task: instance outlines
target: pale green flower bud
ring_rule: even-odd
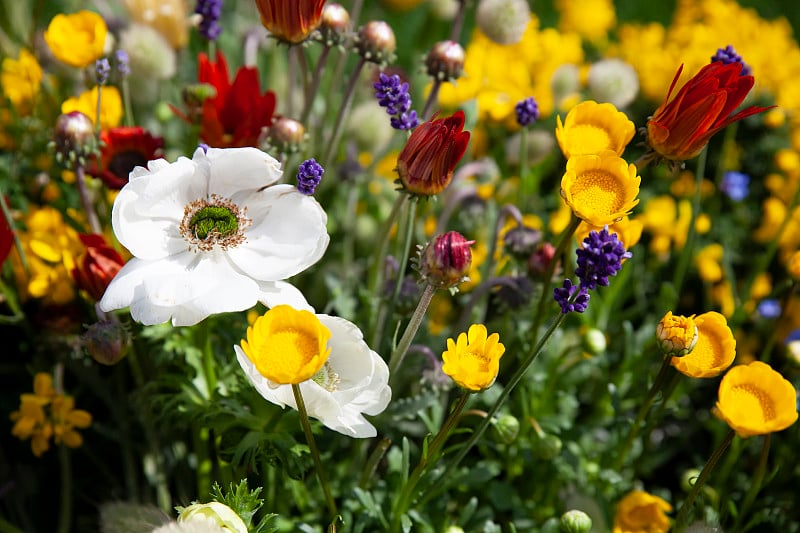
[[[553,459],[559,455],[563,445],[560,438],[551,434],[541,434],[536,441],[535,452],[538,457],[544,460],[549,460]]]
[[[518,437],[520,426],[519,420],[515,417],[511,415],[503,415],[493,421],[492,426],[492,432],[497,440],[504,444],[511,444]]]
[[[560,529],[561,533],[588,533],[592,527],[592,520],[587,514],[579,510],[570,510],[562,515],[560,521]]]
[[[225,530],[234,533],[248,533],[248,529],[242,518],[229,507],[219,502],[210,502],[205,504],[194,504],[184,508],[178,517],[178,523],[201,521],[211,521]]]
[[[598,355],[604,352],[607,346],[607,340],[605,334],[597,328],[592,328],[584,332],[581,338],[582,348],[588,353],[592,355]]]

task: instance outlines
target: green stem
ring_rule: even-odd
[[[347,114],[351,105],[354,93],[354,90],[362,70],[367,61],[363,58],[361,58],[352,73],[345,91],[343,100],[334,123],[334,127],[323,158],[323,166],[330,167],[333,163],[332,159],[335,153],[341,135],[341,131]]]
[[[100,224],[98,216],[89,196],[88,188],[86,182],[85,174],[83,165],[80,160],[76,160],[73,169],[75,174],[80,200],[90,228],[93,233],[102,235],[102,228]]]
[[[400,530],[402,518],[408,510],[417,484],[426,471],[429,464],[435,464],[440,450],[459,420],[460,415],[470,396],[470,391],[464,391],[451,411],[435,438],[423,453],[420,460],[404,485],[394,507],[390,532],[395,533]]]
[[[413,339],[421,324],[435,291],[435,287],[430,284],[426,284],[425,288],[418,304],[397,346],[390,356],[389,364],[390,380],[393,379]]]
[[[70,451],[63,443],[59,447],[60,480],[61,484],[60,507],[58,533],[68,533],[71,531],[72,513],[72,469]]]
[[[433,105],[437,98],[439,90],[441,86],[442,81],[438,78],[434,78],[432,82],[432,86],[424,106],[422,114],[422,120],[425,121],[429,120],[431,117],[431,112]]]
[[[330,513],[333,520],[338,514],[338,510],[329,486],[326,473],[323,467],[320,456],[319,450],[314,439],[307,410],[298,384],[292,384],[292,389],[294,397],[300,417],[301,425],[305,435],[316,469],[319,482],[323,492]]]
[[[452,472],[472,447],[478,441],[510,394],[540,353],[549,339],[563,321],[566,315],[561,312],[522,362],[507,384],[503,389],[492,407],[488,412],[486,417],[482,420],[470,437],[440,477],[441,483],[446,483],[453,478]],[[532,329],[532,335],[537,335]]]
[[[681,506],[676,518],[673,532],[680,533],[685,530],[685,523],[692,508],[694,501],[718,462],[735,436],[735,431],[730,429],[720,444],[711,455],[686,499]]]
[[[663,385],[665,379],[670,369],[671,356],[665,356],[659,371],[644,401],[641,405],[634,421],[630,427],[627,435],[621,446],[615,450],[616,460],[611,470],[619,471],[624,464],[630,449],[637,435],[641,425],[649,411],[652,404]]]
[[[127,78],[122,80],[122,91],[124,107],[124,113],[125,125],[130,127],[135,124],[132,108],[129,85]]]
[[[761,489],[766,472],[767,463],[771,441],[771,434],[767,433],[764,437],[757,467],[751,479],[750,486],[743,502],[739,508],[737,517],[734,525],[731,531],[735,532],[739,531],[744,519],[748,514],[749,510],[755,499]]]
[[[696,236],[696,221],[699,215],[701,204],[702,188],[702,184],[705,172],[708,150],[707,145],[701,152],[698,158],[695,180],[695,188],[690,219],[686,241],[679,257],[678,264],[675,270],[672,285],[673,285],[675,298],[679,298],[680,292],[691,262]],[[669,302],[668,308],[672,308],[676,306],[678,301]]]
[[[308,89],[305,94],[305,100],[303,109],[300,116],[300,122],[307,127],[307,122],[313,107],[313,103],[319,87],[327,59],[331,49],[330,46],[325,45],[319,55]]]

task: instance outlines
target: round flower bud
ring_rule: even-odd
[[[472,260],[471,245],[476,241],[468,241],[459,232],[452,231],[433,238],[421,251],[419,257],[419,270],[423,280],[434,287],[443,289],[455,287],[462,282],[468,279],[467,275],[470,269]]]
[[[394,32],[387,22],[380,21],[369,21],[360,28],[356,37],[356,49],[361,57],[370,62],[381,65],[390,62],[393,58],[396,47],[396,38]]]
[[[671,310],[661,320],[656,328],[656,338],[663,353],[668,356],[684,356],[691,352],[696,344],[698,339],[698,329],[694,321],[694,315],[688,317],[680,316],[673,316]]]
[[[54,143],[58,160],[72,160],[90,155],[96,149],[96,141],[93,122],[87,115],[78,111],[62,114],[57,118],[54,130]]]
[[[210,502],[205,504],[201,504],[197,503],[186,507],[182,509],[178,517],[178,523],[190,523],[194,522],[209,523],[213,524],[225,531],[229,531],[233,533],[247,533],[248,529],[241,517],[228,506],[218,502]]]
[[[601,354],[606,350],[607,344],[607,340],[605,335],[600,329],[592,328],[584,332],[581,338],[581,341],[583,350],[592,355],[597,355]]]
[[[477,6],[476,21],[479,28],[489,39],[503,45],[516,44],[521,40],[530,20],[530,9],[527,0],[481,0]]]
[[[537,457],[544,460],[549,460],[553,459],[559,455],[563,445],[561,439],[555,435],[544,433],[539,435],[535,442],[535,449],[534,451]]]
[[[532,277],[539,278],[545,275],[549,267],[550,262],[554,260],[555,254],[555,248],[552,244],[545,242],[539,246],[537,250],[528,259],[528,270]],[[554,270],[554,274],[558,271],[558,265]]]
[[[438,42],[431,48],[425,60],[427,72],[432,77],[441,81],[458,79],[462,74],[465,60],[465,52],[462,46],[456,42],[447,40]]]
[[[266,139],[267,149],[273,148],[283,153],[294,153],[300,150],[306,134],[304,126],[298,121],[284,117],[277,118],[273,125],[269,127]]]
[[[585,512],[578,510],[570,510],[563,514],[561,517],[559,526],[561,533],[587,533],[591,531],[592,525],[592,520]]]
[[[620,59],[612,58],[601,60],[592,64],[589,70],[587,79],[589,94],[591,98],[599,102],[609,102],[619,109],[626,107],[633,102],[639,92],[639,79],[633,66]]]
[[[504,444],[509,444],[513,443],[519,434],[520,424],[518,419],[511,415],[504,415],[493,420],[492,425],[492,433],[498,441]]]
[[[83,336],[83,344],[90,356],[97,362],[101,364],[110,366],[116,364],[126,356],[129,345],[130,336],[127,330],[121,323],[114,321],[100,321],[89,326]]]
[[[337,3],[328,4],[323,8],[322,15],[321,24],[319,28],[319,40],[328,46],[334,46],[343,43],[346,39],[347,32],[349,31],[351,22],[349,12],[340,4]]]
[[[524,225],[518,225],[508,230],[503,236],[504,248],[509,254],[518,259],[525,260],[533,254],[536,250],[541,241],[541,231]]]

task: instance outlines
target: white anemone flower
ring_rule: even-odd
[[[212,314],[250,309],[259,301],[271,306],[276,298],[282,303],[306,303],[300,291],[284,280],[310,267],[322,257],[329,242],[326,213],[314,199],[299,192],[294,186],[274,183],[281,178],[280,162],[257,148],[198,149],[191,160],[183,156],[171,164],[162,159],[150,161],[147,169],[138,166],[131,172],[129,182],[118,194],[112,210],[112,226],[118,241],[134,255],[111,282],[99,304],[102,311],[109,311],[129,307],[133,319],[146,325],[158,324],[171,320],[174,326],[192,326]]]
[[[318,419],[323,425],[342,434],[357,438],[375,437],[378,431],[363,415],[378,415],[385,410],[391,400],[391,389],[388,384],[389,374],[388,366],[381,357],[366,344],[361,331],[356,325],[342,318],[321,314],[315,314],[321,323],[330,330],[331,334],[328,344],[330,355],[320,371],[310,379],[298,384],[309,416]],[[265,399],[283,408],[287,406],[297,409],[291,385],[283,385],[275,383],[263,376],[238,344],[234,348],[239,363],[248,379]],[[294,308],[314,311],[307,303]]]

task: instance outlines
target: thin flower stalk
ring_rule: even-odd
[[[676,517],[673,531],[676,533],[682,533],[686,528],[686,522],[695,500],[719,460],[723,455],[735,436],[736,432],[732,429],[727,432],[722,441],[709,458],[687,497],[681,506]]]
[[[351,75],[344,93],[343,99],[339,107],[339,111],[335,119],[332,132],[327,144],[323,160],[323,165],[327,167],[331,165],[338,145],[345,119],[351,106],[355,87],[362,71],[367,61],[362,56],[357,64]]]
[[[436,289],[432,284],[426,284],[425,288],[418,304],[408,323],[404,332],[397,346],[392,353],[389,360],[390,382],[395,376],[397,371],[421,324]]]
[[[300,122],[306,124],[310,115],[314,100],[317,94],[319,87],[325,68],[330,51],[332,47],[325,44],[322,49],[318,58],[310,81],[304,94],[304,105],[300,117]]]
[[[771,440],[771,434],[767,433],[764,437],[759,457],[759,461],[755,471],[750,479],[750,485],[744,500],[738,509],[738,515],[731,531],[742,531],[742,523],[745,518],[750,516],[749,511],[763,485],[764,480],[766,473]]]
[[[469,398],[471,393],[465,390],[459,398],[439,431],[427,448],[423,447],[423,454],[415,468],[403,486],[394,507],[390,532],[395,533],[400,531],[402,517],[407,512],[412,501],[416,486],[431,465],[435,465],[441,449],[460,418],[461,413]]]
[[[313,435],[308,414],[301,392],[299,384],[292,384],[292,389],[300,417],[301,424],[315,465],[319,482],[325,497],[326,503],[333,520],[338,514],[337,507],[329,486],[326,472],[322,464],[320,454]]]
[[[60,501],[58,527],[58,533],[69,533],[72,529],[72,518],[73,496],[72,479],[73,477],[70,451],[67,446],[61,445],[59,449],[60,483],[61,490]]]
[[[84,166],[79,159],[76,159],[73,169],[81,203],[92,233],[98,234],[102,234],[102,228],[100,224],[98,216],[90,198],[86,182]]]
[[[425,121],[430,120],[433,114],[433,105],[436,101],[438,97],[439,90],[441,86],[442,81],[435,77],[432,81],[432,85],[423,109],[422,116],[422,120]]]

